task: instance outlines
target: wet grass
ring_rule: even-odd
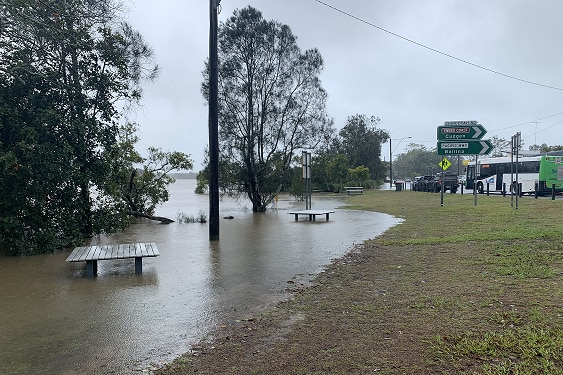
[[[388,213],[403,218],[404,222],[375,239],[367,241],[345,257],[337,260],[318,276],[314,285],[299,291],[292,299],[281,304],[264,316],[251,322],[224,324],[211,343],[204,343],[193,353],[161,370],[158,374],[265,374],[563,374],[563,241],[562,200],[521,198],[518,210],[511,206],[509,197],[479,196],[475,207],[472,195],[445,194],[443,207],[438,194],[414,192],[367,191],[348,200],[356,208]]]
[[[436,364],[445,365],[444,373],[490,374],[563,374],[563,329],[561,322],[560,292],[552,294],[548,290],[558,288],[561,273],[563,228],[561,202],[527,197],[520,199],[517,210],[508,197],[494,197],[478,196],[476,207],[473,196],[445,196],[444,207],[438,204],[439,197],[409,192],[408,209],[401,194],[387,194],[384,200],[370,201],[366,197],[360,206],[381,210],[396,215],[405,215],[406,224],[392,229],[378,242],[388,245],[402,246],[415,245],[461,245],[469,249],[485,249],[484,255],[470,260],[467,266],[479,267],[500,285],[499,297],[516,294],[520,294],[523,299],[507,306],[495,301],[482,305],[483,309],[489,310],[497,304],[502,308],[477,314],[485,316],[490,324],[489,330],[469,330],[445,336],[437,336],[429,342],[431,346],[430,353]],[[414,306],[419,308],[460,309],[464,307],[457,298],[453,300],[442,297],[433,300],[419,296]],[[506,288],[513,289],[512,293],[507,292]],[[474,279],[475,287],[480,284]],[[451,366],[453,371],[445,370]]]

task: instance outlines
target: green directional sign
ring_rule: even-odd
[[[464,122],[460,121],[461,122],[446,122],[447,125],[437,127],[437,140],[478,140],[482,138],[487,132],[485,128],[481,125],[477,123],[472,121],[468,121]],[[462,124],[467,123],[469,124]]]
[[[464,140],[460,141],[440,141],[437,143],[438,155],[482,155],[490,153],[492,151],[493,147],[492,143],[488,140]]]

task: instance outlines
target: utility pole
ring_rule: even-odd
[[[209,131],[209,228],[209,241],[219,241],[219,154],[218,133],[218,45],[217,41],[218,19],[218,8],[221,0],[210,0],[210,25],[209,48],[209,119],[208,123]]]

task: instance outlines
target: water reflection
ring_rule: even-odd
[[[85,264],[64,262],[69,252],[50,255],[20,258],[0,257],[0,336],[3,340],[0,355],[0,374],[81,374],[130,373],[161,361],[167,361],[189,349],[190,344],[203,337],[210,329],[233,319],[241,319],[258,313],[284,296],[288,280],[306,281],[334,258],[342,255],[354,244],[377,235],[398,221],[384,214],[337,209],[328,222],[323,220],[295,222],[288,210],[302,207],[301,203],[290,200],[280,201],[278,210],[262,214],[253,214],[234,201],[221,201],[221,216],[233,215],[234,220],[220,220],[220,242],[209,243],[207,224],[177,224],[164,225],[150,222],[135,224],[122,233],[93,239],[96,244],[139,242],[156,242],[162,256],[143,259],[143,275],[134,274],[134,260],[102,261],[98,262],[98,277],[94,279],[85,278]],[[179,211],[195,216],[201,211],[207,212],[208,197],[193,195],[194,180],[180,180],[171,188],[171,200],[156,213],[174,219]],[[340,200],[315,198],[313,208],[333,208],[343,205]]]

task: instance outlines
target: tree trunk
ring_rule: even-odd
[[[151,220],[159,221],[164,224],[168,224],[173,222],[175,221],[164,217],[162,217],[149,215],[141,212],[135,211],[129,211],[128,214],[136,217],[140,217],[145,218]]]

